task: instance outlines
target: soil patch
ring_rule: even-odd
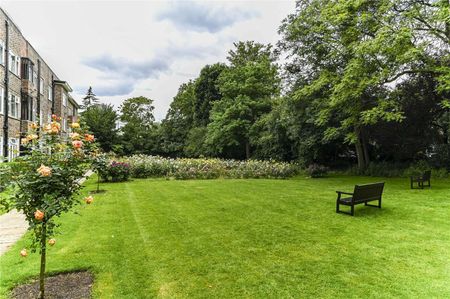
[[[45,294],[45,299],[86,299],[91,298],[91,289],[94,281],[93,276],[90,272],[86,271],[78,272],[64,273],[45,278],[46,285]],[[12,298],[17,299],[34,299],[38,297],[39,293],[39,280],[31,283],[19,286],[13,289],[12,294]]]

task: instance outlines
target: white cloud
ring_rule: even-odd
[[[225,62],[227,53],[233,46],[233,42],[241,40],[253,40],[264,43],[276,43],[278,39],[277,30],[283,18],[295,10],[295,1],[218,1],[197,2],[189,12],[201,19],[199,23],[193,16],[184,18],[185,25],[181,26],[174,23],[173,18],[169,18],[169,11],[178,11],[173,7],[182,7],[187,14],[186,3],[168,3],[163,1],[2,1],[2,5],[21,29],[25,36],[62,80],[66,80],[75,88],[74,96],[79,102],[90,85],[103,102],[112,103],[117,106],[126,98],[134,96],[147,96],[155,101],[155,115],[158,120],[163,118],[180,84],[197,76],[204,65],[219,62]],[[229,13],[221,15],[221,11]],[[237,16],[229,15],[236,12]],[[212,16],[219,18],[215,21]]]

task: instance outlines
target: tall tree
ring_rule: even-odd
[[[278,95],[280,90],[280,80],[278,76],[278,67],[275,63],[275,59],[270,46],[257,43],[251,41],[235,43],[235,48],[229,52],[228,60],[231,65],[222,71],[218,81],[219,90],[223,97],[220,101],[214,103],[211,113],[211,121],[208,127],[207,142],[217,154],[223,154],[227,151],[244,153],[240,157],[251,158],[251,145],[250,141],[251,129],[255,122],[265,113],[270,111],[272,98]]]
[[[172,156],[179,156],[183,155],[185,144],[189,130],[192,128],[194,116],[195,90],[195,81],[190,81],[180,86],[178,92],[172,102],[165,118],[161,124],[162,151],[166,154]]]
[[[95,135],[96,139],[103,151],[108,152],[112,151],[115,145],[118,141],[117,122],[119,118],[117,113],[112,105],[104,104],[100,104],[91,106],[81,113],[81,121],[86,124],[91,132]]]
[[[322,96],[315,100],[320,108],[317,112],[315,123],[318,126],[326,127],[323,140],[332,140],[344,135],[347,142],[355,145],[358,164],[362,169],[370,163],[368,127],[380,121],[401,121],[403,116],[396,103],[386,94],[386,85],[396,80],[407,68],[412,67],[414,63],[423,59],[423,54],[413,43],[411,30],[406,19],[395,14],[393,1],[387,0],[374,1],[364,0],[334,1],[305,0],[297,2],[297,11],[285,19],[280,29],[283,36],[280,46],[289,56],[287,70],[294,80],[290,82],[293,89],[293,98],[298,101],[318,93]],[[337,126],[331,126],[330,123],[338,115],[341,119]]]
[[[220,100],[222,97],[218,85],[218,79],[223,70],[226,68],[226,65],[221,63],[217,63],[212,65],[207,65],[203,67],[198,78],[196,79],[195,84],[195,91],[194,122],[195,126],[206,126],[209,122],[209,117],[210,111],[214,102]]]
[[[120,121],[124,124],[121,129],[123,146],[126,154],[139,153],[152,153],[154,149],[154,141],[152,137],[156,128],[154,123],[155,119],[153,113],[154,109],[153,100],[141,96],[141,97],[130,98],[124,101],[120,107]]]

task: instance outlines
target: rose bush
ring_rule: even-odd
[[[76,123],[72,124],[73,133],[67,136],[61,132],[60,118],[53,114],[51,122],[40,127],[35,123],[30,124],[28,134],[20,141],[24,149],[24,154],[20,156],[12,163],[7,175],[11,177],[8,187],[11,191],[12,196],[6,201],[8,210],[15,208],[24,214],[29,224],[29,230],[33,231],[30,247],[32,252],[39,250],[41,257],[40,286],[40,298],[44,298],[44,278],[45,272],[47,239],[49,245],[54,246],[57,241],[53,238],[57,224],[54,219],[73,208],[79,201],[75,196],[81,188],[80,180],[89,168],[92,160],[92,155],[96,150],[93,136],[88,134]],[[28,256],[28,252],[25,248],[19,253],[24,257]],[[93,202],[90,198],[89,203]]]

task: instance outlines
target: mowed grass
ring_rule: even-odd
[[[101,185],[107,192],[96,196],[92,206],[80,206],[79,215],[69,214],[62,218],[61,235],[57,237],[57,244],[48,251],[48,270],[52,273],[89,268],[95,275],[94,298],[371,298],[450,298],[450,185],[448,180],[433,180],[431,190],[410,190],[408,180],[341,176],[319,179],[298,178],[287,180],[213,180],[197,181],[135,180],[131,182]],[[335,213],[335,190],[352,191],[354,184],[381,181],[387,181],[382,209],[358,206],[355,217]],[[36,276],[38,272],[38,254],[33,254],[24,259],[19,256],[19,250],[27,244],[25,238],[0,259],[0,297],[5,297],[13,286]],[[95,183],[91,180],[84,192],[95,189]]]

